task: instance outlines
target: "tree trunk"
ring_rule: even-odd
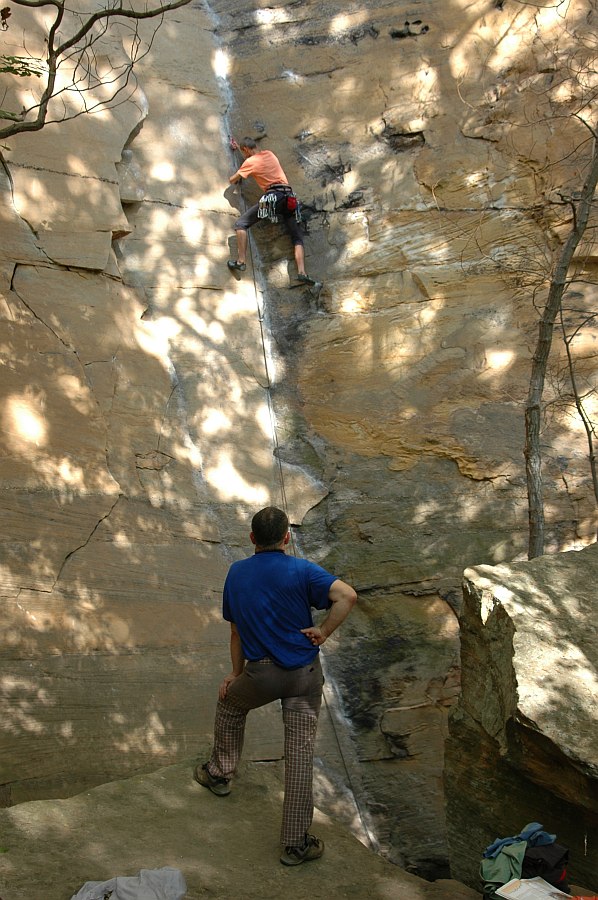
[[[533,357],[525,416],[525,454],[528,500],[529,538],[528,555],[530,559],[543,554],[545,530],[542,483],[542,462],[540,440],[542,421],[542,398],[556,317],[560,309],[564,292],[567,285],[567,276],[574,253],[585,232],[598,179],[598,141],[594,135],[590,170],[579,199],[575,205],[572,229],[563,247],[552,276],[546,305],[540,321],[538,339]]]

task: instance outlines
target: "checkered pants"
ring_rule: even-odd
[[[242,751],[247,712],[276,700],[281,700],[284,729],[285,787],[281,833],[281,843],[285,846],[296,846],[302,844],[313,819],[313,754],[322,694],[323,679],[319,656],[307,666],[288,671],[267,660],[246,663],[244,672],[229,687],[226,699],[217,703],[214,731],[214,745],[207,769],[213,776],[230,779],[235,773]]]

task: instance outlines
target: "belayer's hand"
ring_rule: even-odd
[[[230,684],[235,680],[237,676],[231,673],[224,678],[219,688],[219,699],[223,701],[226,697]]]
[[[327,638],[327,635],[324,635],[320,627],[316,626],[312,626],[312,627],[301,629],[301,633],[303,633],[310,641],[313,646],[319,646],[325,642]]]

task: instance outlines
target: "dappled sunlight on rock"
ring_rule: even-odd
[[[204,420],[202,426],[202,430],[205,434],[210,436],[221,435],[229,431],[232,424],[231,419],[221,410],[211,410],[207,409],[205,413]]]
[[[176,311],[178,321],[187,325],[198,335],[205,338],[209,344],[216,346],[225,342],[227,338],[226,332],[221,321],[210,318],[210,312],[206,310],[207,315],[203,316],[197,308],[193,298],[187,295],[179,299],[176,304]],[[215,314],[219,313],[216,309]]]
[[[142,321],[136,324],[136,336],[140,349],[149,355],[153,356],[161,362],[166,369],[168,365],[168,354],[170,342],[178,336],[181,330],[181,326],[177,319],[169,316],[161,316],[149,321]]]
[[[248,314],[255,316],[257,309],[255,292],[254,287],[250,284],[242,285],[237,291],[225,290],[217,302],[216,311],[219,318],[223,323],[229,323],[242,316],[244,317]]]
[[[214,52],[212,59],[212,66],[214,74],[217,78],[226,79],[230,73],[231,69],[231,60],[229,55],[225,49],[220,48]]]
[[[341,14],[337,14],[332,17],[329,27],[329,33],[332,35],[341,35],[354,26],[367,22],[368,18],[368,14],[365,10],[361,11],[353,11],[352,9],[351,13]]]
[[[175,746],[168,741],[166,729],[156,712],[150,714],[146,724],[129,732],[126,739],[117,745],[117,749],[124,753],[138,752],[166,753],[175,751]]]
[[[205,476],[208,483],[221,501],[231,502],[239,500],[257,508],[268,504],[268,491],[267,486],[248,482],[236,469],[230,454],[221,446],[219,457],[216,467],[206,469]],[[268,465],[270,454],[266,452],[263,456],[263,464]]]
[[[358,292],[356,292],[350,297],[346,297],[341,301],[340,310],[343,314],[350,315],[365,311],[368,307],[364,300]]]
[[[10,733],[15,734],[24,731],[29,734],[40,734],[45,728],[39,720],[38,708],[52,706],[55,702],[50,700],[45,689],[41,688],[36,679],[3,677],[0,680],[0,692],[10,706],[2,726]]]
[[[44,405],[43,397],[36,398],[25,395],[13,395],[7,397],[4,404],[3,421],[3,428],[13,449],[21,452],[26,449],[29,444],[39,447],[47,443],[47,424],[44,419],[42,410]]]
[[[489,372],[483,373],[481,377],[491,377],[493,372],[505,369],[511,366],[515,361],[515,353],[511,350],[492,350],[486,352],[486,361]]]
[[[221,619],[221,590],[229,562],[251,552],[247,531],[255,508],[271,503],[286,506],[297,548],[357,587],[361,600],[347,633],[325,647],[338,722],[324,724],[318,828],[361,827],[349,787],[372,818],[381,849],[395,862],[436,879],[446,872],[447,848],[441,779],[448,714],[460,695],[459,626],[461,572],[469,565],[512,561],[525,555],[527,519],[522,416],[538,312],[546,299],[549,265],[572,223],[568,195],[579,183],[586,128],[564,117],[528,127],[573,98],[566,83],[556,91],[576,2],[549,9],[465,0],[417,4],[417,15],[399,4],[291,3],[220,2],[180,8],[161,25],[139,22],[139,34],[152,48],[114,108],[9,139],[0,176],[1,476],[4,489],[1,626],[5,641],[0,687],[7,710],[0,802],[77,794],[82,828],[69,823],[68,865],[79,865],[73,834],[95,862],[112,868],[121,843],[137,842],[126,862],[147,861],[146,827],[127,826],[127,841],[98,836],[95,785],[203,752],[210,734],[217,686],[228,667],[228,624]],[[542,676],[542,709],[521,687],[519,726],[526,741],[538,721],[570,723],[571,707],[591,707],[597,676],[587,644],[570,636],[577,601],[563,581],[510,606],[534,623],[514,630],[514,644],[546,643],[529,677]],[[550,414],[543,434],[548,542],[553,551],[596,539],[584,437],[569,396],[558,396],[566,359],[555,342]],[[225,263],[237,253],[233,222],[260,194],[253,184],[231,189],[228,179],[239,163],[227,144],[227,134],[252,134],[277,153],[305,209],[307,271],[324,284],[319,293],[297,283],[292,247],[280,227],[266,222],[252,229],[247,270],[232,274]],[[208,814],[198,831],[197,811],[215,799],[186,781],[173,792],[169,773],[133,780],[161,816],[155,852],[163,853],[175,812],[190,812],[184,826],[200,892],[231,883],[233,897],[248,887],[243,868],[218,864],[231,823]],[[399,870],[346,874],[347,859],[366,849],[343,842],[331,854],[337,892],[380,897],[442,897],[442,882],[421,883]],[[245,784],[255,802],[237,806],[249,831],[252,858],[278,897],[285,893],[256,827],[255,803],[264,801],[265,823],[283,788],[254,769]],[[263,709],[248,740],[249,760],[281,760],[280,722]],[[119,25],[98,46],[98,72],[107,73],[136,51],[137,32]],[[41,50],[40,11],[18,9],[4,39]],[[595,386],[595,334],[587,327],[571,344],[586,389]],[[570,299],[569,334],[595,301],[590,283]],[[66,822],[58,804],[35,832],[41,848]],[[2,105],[29,101],[37,87],[14,77]],[[493,740],[506,745],[494,696],[483,710]],[[53,114],[77,110],[87,101],[71,92],[53,105]],[[591,247],[581,246],[575,264],[582,279],[594,265]],[[496,671],[478,664],[472,705]],[[304,896],[318,896],[322,877],[301,871]],[[472,772],[484,755],[467,733]],[[488,627],[501,627],[497,603],[487,603]],[[93,104],[109,94],[107,84],[86,97]],[[9,812],[15,822],[31,813],[24,804]],[[0,864],[14,867],[13,842]],[[123,783],[106,786],[106,797],[118,796]],[[465,776],[464,796],[479,784]]]
[[[164,160],[155,163],[149,172],[149,176],[157,181],[170,182],[174,180],[175,176],[175,170],[173,166],[170,162]],[[166,213],[161,214],[169,221],[169,218]]]
[[[273,440],[273,430],[275,426],[273,421],[272,412],[268,404],[264,403],[257,408],[255,412],[255,420],[262,433],[265,440]]]
[[[0,857],[0,879],[10,881],[15,900],[33,898],[41,885],[47,900],[58,900],[77,891],[88,878],[111,879],[118,873],[134,873],[154,859],[155,865],[170,864],[184,874],[189,897],[210,892],[216,897],[248,897],[257,892],[265,900],[274,900],[291,889],[295,900],[309,900],[322,894],[323,867],[335,893],[344,897],[368,897],[372,900],[474,900],[479,894],[451,880],[431,884],[397,868],[364,847],[337,814],[339,799],[331,784],[321,784],[326,793],[315,812],[314,828],[327,845],[323,864],[302,867],[299,878],[279,865],[278,825],[283,781],[281,764],[248,764],[242,768],[229,801],[218,804],[192,781],[193,755],[188,753],[184,763],[84,792],[66,801],[48,801],[0,811],[3,841],[11,850]],[[161,718],[148,716],[146,730],[138,735],[142,745],[164,746]],[[223,846],[230,857],[243,864],[222,866]],[[48,883],[48,870],[58,874]],[[106,729],[114,725],[107,719]]]
[[[219,186],[227,183],[227,161],[221,160],[220,99],[215,85],[199,114],[195,89],[181,91],[175,104],[170,86],[153,81],[148,90],[150,105],[170,104],[172,115],[156,139],[148,126],[147,157],[141,141],[134,160],[144,177],[143,194],[127,192],[124,214],[115,166],[127,139],[149,107],[143,94],[113,112],[61,125],[64,144],[53,146],[51,128],[33,140],[24,135],[13,142],[24,164],[14,166],[14,235],[24,219],[41,232],[44,250],[58,262],[78,267],[75,272],[44,265],[43,270],[22,266],[11,278],[9,317],[2,340],[9,366],[1,409],[5,447],[4,482],[15,487],[2,511],[12,534],[2,566],[6,596],[2,625],[15,679],[3,694],[14,708],[14,739],[36,733],[40,744],[5,769],[16,801],[40,790],[60,794],[155,763],[186,751],[211,725],[212,709],[197,701],[197,682],[213,698],[221,673],[226,636],[220,613],[220,593],[226,568],[215,510],[232,483],[228,537],[246,536],[248,507],[279,499],[271,442],[262,414],[265,378],[255,291],[250,281],[229,290],[226,239],[234,213]],[[244,448],[233,447],[226,464],[217,463],[222,416],[233,413],[227,430],[244,434]],[[42,258],[33,244],[12,259]],[[55,776],[57,747],[70,759]],[[95,684],[94,702],[81,714],[91,683]],[[197,164],[208,147],[214,162]],[[31,766],[38,770],[33,786],[26,783]],[[38,694],[30,696],[29,677],[38,682]],[[205,476],[204,468],[217,474],[215,487]],[[150,68],[154,77],[161,62],[159,52]],[[32,504],[28,488],[34,486],[39,502]],[[224,370],[219,386],[209,375]],[[42,362],[32,377],[33,357]],[[7,240],[0,255],[14,250]],[[74,148],[88,145],[87,157]],[[305,507],[305,490],[296,510]]]

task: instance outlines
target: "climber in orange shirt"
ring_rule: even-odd
[[[230,184],[236,184],[245,178],[253,177],[264,192],[260,202],[249,208],[234,224],[237,239],[238,251],[237,259],[228,261],[227,265],[231,271],[245,271],[246,261],[248,239],[247,231],[261,218],[269,218],[273,221],[282,220],[294,246],[294,254],[298,272],[298,281],[310,285],[316,284],[315,280],[306,274],[303,238],[299,226],[297,211],[297,201],[278,159],[272,151],[258,149],[257,142],[246,136],[239,145],[233,138],[230,143],[233,150],[240,150],[244,157],[244,162],[229,180]]]

